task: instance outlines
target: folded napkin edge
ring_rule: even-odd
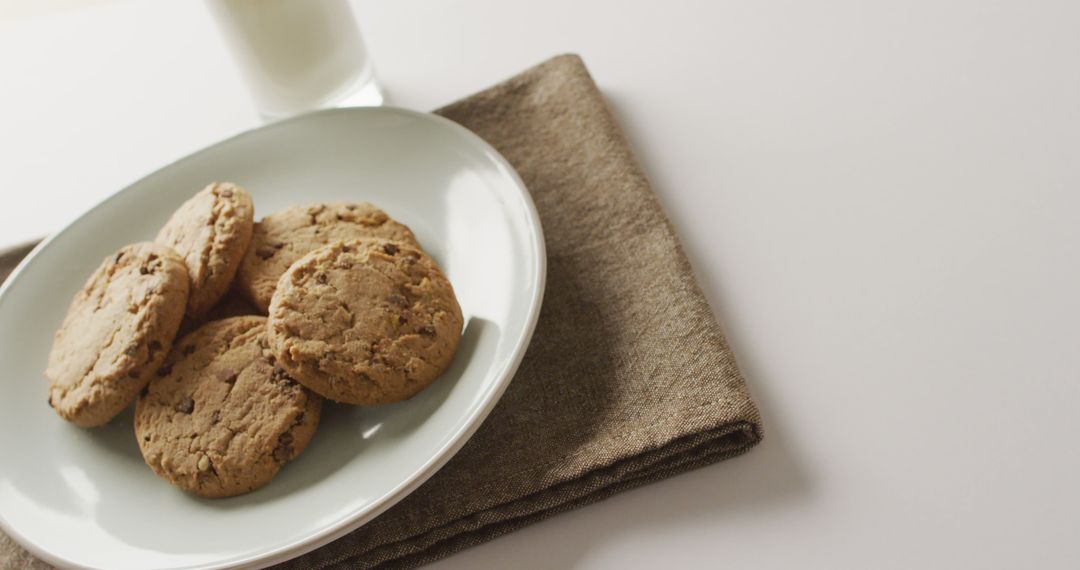
[[[741,455],[749,451],[760,442],[762,436],[760,422],[740,420],[716,428],[691,434],[646,453],[640,453],[611,464],[592,469],[578,476],[518,498],[485,508],[440,526],[370,549],[347,554],[326,562],[332,565],[343,565],[362,557],[368,561],[376,561],[380,568],[411,568],[444,558],[464,548],[480,544],[547,518],[606,499],[612,495]],[[482,487],[470,492],[484,492]]]

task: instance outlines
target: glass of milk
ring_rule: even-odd
[[[372,64],[362,41],[350,0],[206,0],[249,88],[258,111],[267,121],[315,109],[339,106],[374,106],[382,104],[383,97],[377,84]]]

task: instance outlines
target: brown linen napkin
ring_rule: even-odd
[[[520,368],[498,405],[463,449],[419,489],[363,528],[281,566],[291,568],[409,568],[433,561],[553,515],[638,486],[744,453],[761,440],[761,420],[719,327],[696,282],[683,251],[611,113],[579,57],[558,56],[503,83],[436,111],[472,130],[498,149],[515,167],[532,194],[543,223],[548,254],[547,290],[537,329]],[[0,539],[0,564],[20,561],[17,547]]]

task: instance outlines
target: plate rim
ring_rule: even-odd
[[[546,287],[547,265],[546,245],[541,221],[532,197],[517,171],[501,153],[477,134],[450,119],[431,113],[391,106],[334,108],[312,111],[245,130],[196,150],[153,170],[100,200],[40,242],[22,259],[0,287],[0,302],[4,299],[9,289],[20,279],[24,269],[56,239],[84,220],[92,213],[154,175],[232,142],[289,124],[337,114],[396,114],[424,121],[432,121],[457,133],[489,155],[511,179],[524,208],[530,239],[527,246],[534,254],[534,280],[524,328],[513,342],[512,359],[497,372],[498,379],[482,396],[481,404],[467,414],[467,421],[414,473],[377,500],[367,509],[362,508],[323,528],[283,545],[272,546],[248,555],[216,562],[173,568],[212,570],[227,568],[260,568],[292,559],[321,547],[363,526],[408,496],[442,468],[465,444],[483,423],[510,384],[524,357],[538,322]],[[48,563],[58,567],[85,570],[99,570],[49,552],[21,533],[8,521],[0,509],[0,529],[29,552]]]

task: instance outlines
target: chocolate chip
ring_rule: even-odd
[[[279,250],[283,248],[285,244],[282,242],[276,242],[271,245],[274,249]]]
[[[297,426],[302,424],[305,418],[305,413],[306,412],[302,411],[297,414],[293,421],[293,426]]]
[[[278,437],[278,444],[275,448],[273,454],[274,459],[280,463],[283,463],[292,458],[294,449],[292,445],[294,440],[291,432],[285,432]]]
[[[149,348],[150,358],[152,358],[154,354],[158,351],[162,349],[162,345],[159,341],[151,341],[148,347]]]
[[[128,377],[132,379],[138,379],[139,375],[137,370],[133,370],[127,374]]]
[[[172,372],[172,364],[167,364],[158,369],[157,373],[156,373],[158,377],[164,377],[168,375]]]
[[[281,383],[287,387],[291,387],[297,384],[293,379],[288,376],[285,370],[280,367],[274,367],[272,374],[271,379]]]
[[[193,398],[189,396],[177,404],[175,408],[177,412],[189,414],[193,412],[195,405]]]
[[[420,335],[425,336],[435,336],[435,329],[430,326],[424,326],[418,330]]]
[[[408,308],[410,305],[407,299],[403,295],[393,294],[386,298],[387,301],[392,304],[404,308]]]
[[[383,251],[389,255],[394,255],[400,250],[397,246],[391,243],[388,243],[383,246]]]
[[[235,384],[238,376],[238,373],[232,370],[222,370],[217,375],[220,380],[228,384]]]
[[[344,217],[340,214],[336,214],[336,220],[339,221],[343,221],[344,219]]]
[[[276,461],[280,463],[283,463],[291,459],[293,455],[292,436],[290,432],[285,432],[279,437],[279,441],[273,452],[273,456]]]
[[[342,245],[341,247],[341,251],[344,253],[348,253],[351,252],[351,247],[346,245]]]
[[[123,258],[124,254],[124,252],[118,252],[115,257],[114,259],[114,263],[119,263],[122,258]]]
[[[397,314],[397,321],[398,325],[403,325],[407,323],[407,318],[403,315],[399,314],[398,316]]]
[[[316,278],[317,282],[321,284],[325,284],[328,283],[328,276],[324,273],[319,272],[321,273],[316,274]]]

